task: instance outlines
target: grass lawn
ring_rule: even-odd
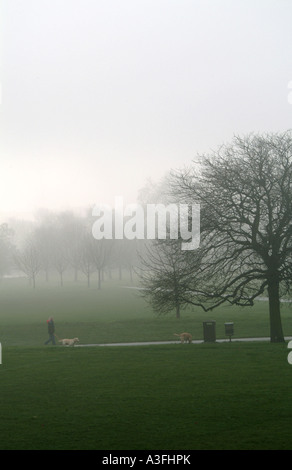
[[[157,317],[141,297],[138,291],[125,288],[126,280],[122,283],[115,281],[105,283],[100,291],[94,285],[89,289],[84,280],[77,283],[66,281],[62,289],[58,284],[57,280],[47,283],[39,281],[36,289],[29,288],[25,279],[5,279],[0,286],[0,340],[4,346],[41,346],[47,338],[46,320],[50,316],[54,317],[56,328],[56,333],[60,338],[78,336],[82,344],[136,341],[170,341],[176,339],[172,334],[187,331],[191,333],[194,339],[203,340],[203,321],[216,320],[216,332],[217,338],[225,338],[224,323],[230,321],[234,321],[235,337],[269,337],[269,329],[268,306],[267,302],[257,302],[254,308],[231,307],[227,305],[211,312],[206,313],[198,308],[188,308],[182,312],[181,319],[177,320],[174,313],[161,317]],[[282,304],[282,317],[285,336],[292,336],[292,308],[287,304]]]
[[[0,374],[1,413],[0,430],[0,449],[61,449],[141,450],[250,449],[291,449],[292,396],[291,391],[292,368],[287,361],[287,349],[284,344],[235,343],[184,345],[94,348],[7,348]]]
[[[236,337],[269,336],[267,302],[258,302],[253,309],[222,308],[208,316],[199,310],[186,309],[178,321],[174,316],[156,317],[134,290],[124,289],[118,281],[105,284],[103,289],[87,288],[85,283],[65,283],[63,288],[51,283],[41,285],[35,290],[29,288],[24,280],[4,280],[0,288],[0,339],[3,351],[3,362],[0,366],[0,450],[11,449],[185,450],[208,449],[291,449],[292,379],[292,367],[287,360],[287,344],[241,342],[183,345],[179,344],[127,347],[114,347],[62,348],[42,345],[47,338],[46,319],[51,315],[55,318],[57,334],[61,337],[78,336],[82,344],[156,340],[174,340],[173,332],[191,331],[195,339],[203,339],[202,321],[215,318],[217,337],[224,337],[224,321],[234,321]],[[284,305],[282,315],[285,336],[292,335],[291,309]]]

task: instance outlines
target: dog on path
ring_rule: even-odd
[[[177,334],[173,334],[176,336],[180,337],[181,343],[186,343],[184,342],[192,343],[192,335],[189,333],[183,332],[185,333]]]
[[[78,338],[74,338],[72,339],[60,339],[59,342],[64,346],[73,346],[80,341],[79,340]]]

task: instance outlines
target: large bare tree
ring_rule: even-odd
[[[173,192],[189,203],[194,201],[201,204],[201,246],[191,256],[187,255],[189,275],[184,282],[183,299],[189,302],[209,310],[226,302],[243,306],[251,306],[259,295],[266,294],[269,302],[270,336],[272,342],[284,342],[280,309],[280,298],[290,291],[292,274],[292,134],[289,130],[285,133],[262,135],[251,135],[243,137],[235,137],[231,144],[222,146],[218,151],[200,157],[200,164],[173,175]]]

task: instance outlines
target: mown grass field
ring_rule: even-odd
[[[264,301],[249,310],[223,308],[208,315],[198,310],[186,309],[179,321],[172,316],[157,318],[135,291],[122,288],[121,282],[106,283],[100,291],[81,282],[74,284],[68,281],[61,289],[57,283],[41,284],[34,290],[29,288],[24,280],[4,280],[0,288],[0,340],[2,344],[3,362],[0,368],[0,449],[131,450],[262,449],[291,449],[292,379],[292,367],[287,360],[287,344],[241,342],[183,345],[179,344],[127,347],[106,347],[70,348],[43,346],[47,338],[46,319],[51,315],[55,318],[57,336],[79,337],[82,344],[139,341],[173,340],[175,332],[190,331],[196,339],[203,339],[202,321],[216,319],[216,336],[224,338],[224,321],[234,321],[236,337],[269,336],[267,305]],[[291,309],[283,305],[284,332],[286,336],[292,335]]]

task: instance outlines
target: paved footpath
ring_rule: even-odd
[[[156,341],[154,342],[141,342],[121,343],[117,343],[95,344],[83,344],[75,345],[75,347],[104,347],[127,346],[139,346],[156,345],[177,344],[181,344],[180,341]],[[270,341],[270,337],[261,337],[259,338],[232,338],[232,342],[245,342],[266,341]],[[217,339],[215,343],[221,343],[230,342],[230,339]],[[192,343],[195,344],[201,344],[205,342],[202,340],[193,340]],[[285,337],[285,340],[288,341],[292,339],[292,337]]]

